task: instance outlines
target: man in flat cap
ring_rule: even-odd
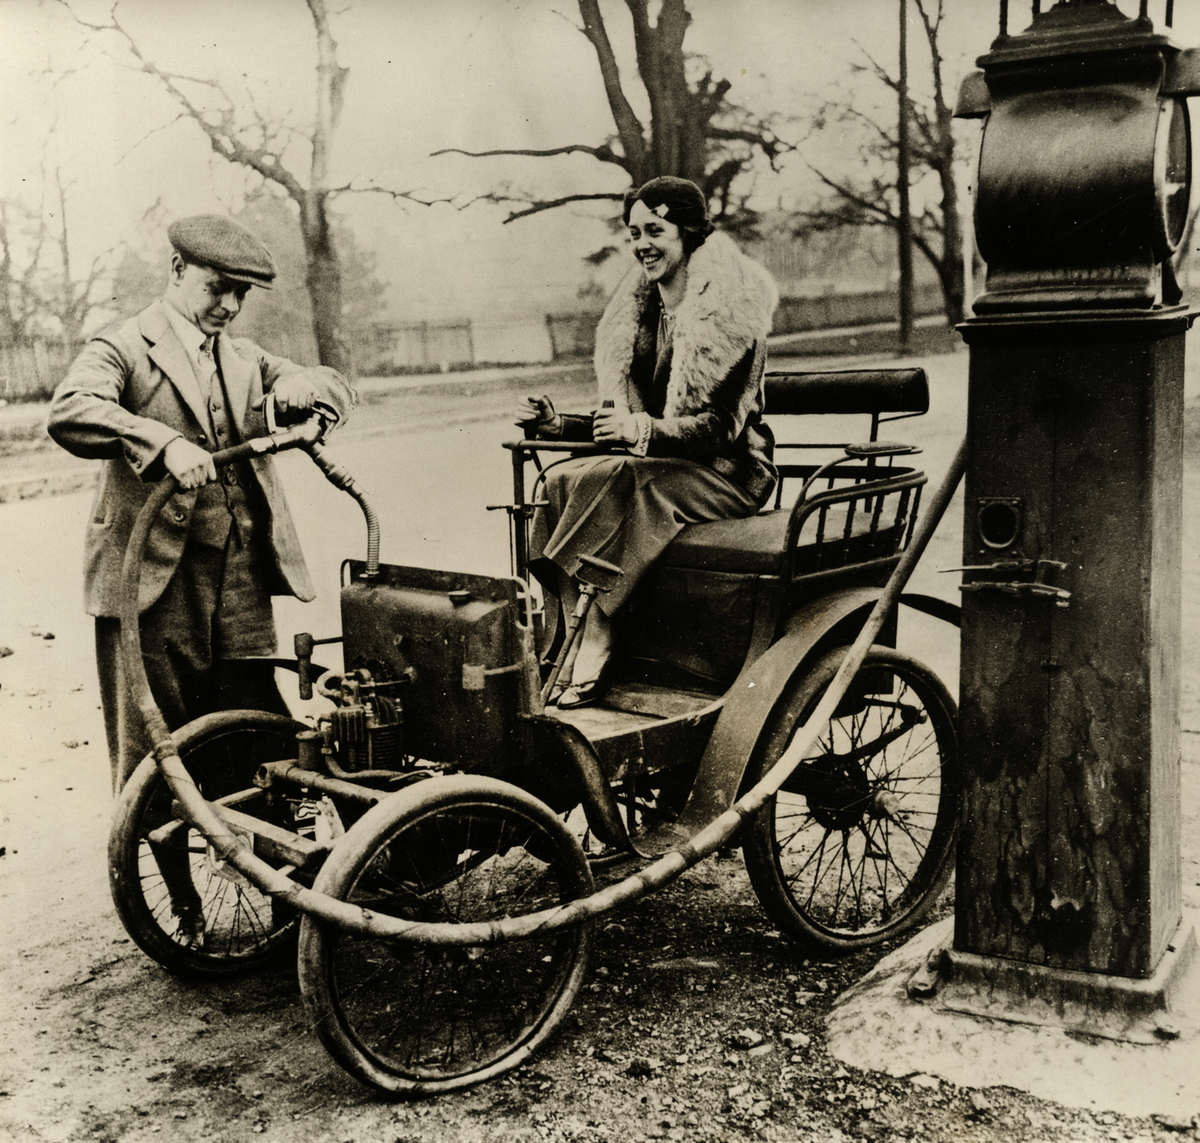
[[[85,542],[85,608],[95,618],[100,689],[115,791],[121,787],[150,745],[122,673],[118,640],[123,556],[133,522],[154,481],[173,475],[179,486],[152,527],[146,546],[139,597],[143,654],[152,691],[171,729],[210,711],[237,707],[287,712],[268,665],[238,660],[276,651],[271,595],[288,593],[309,601],[314,593],[288,510],[269,456],[215,470],[210,453],[264,433],[263,395],[273,393],[279,413],[298,417],[320,400],[343,415],[355,399],[348,381],[332,368],[300,366],[226,333],[252,285],[270,289],[276,271],[268,249],[239,224],[221,216],[203,215],[178,220],[167,229],[172,251],[164,298],[88,341],[54,395],[47,424],[51,437],[74,455],[104,460]]]

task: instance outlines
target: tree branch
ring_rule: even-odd
[[[605,92],[625,157],[627,169],[636,176],[644,170],[646,159],[646,144],[643,126],[623,90],[616,58],[599,7],[598,0],[577,0],[584,26],[584,34],[592,45],[598,60]]]
[[[173,118],[162,124],[151,128],[125,150],[116,160],[117,164],[124,162],[135,150],[155,135],[166,130],[171,126],[184,119],[189,118],[184,111],[180,111]]]
[[[716,115],[732,86],[731,80],[724,79],[714,82],[713,72],[710,67],[697,83],[694,94],[694,100],[702,123],[708,123]]]
[[[577,193],[550,200],[531,201],[493,192],[478,195],[463,207],[479,202],[490,202],[498,205],[522,202],[530,203],[526,208],[512,212],[502,221],[505,224],[575,202],[594,201],[619,201],[624,197],[622,192]]]
[[[931,56],[935,106],[939,111],[946,106],[942,72],[943,59],[939,45],[940,31],[944,13],[942,0],[936,0],[935,7],[930,11],[929,0],[915,0]]]
[[[546,157],[576,153],[588,154],[600,161],[617,165],[627,171],[631,171],[629,161],[606,145],[594,146],[579,144],[570,144],[557,147],[541,149],[531,148],[496,149],[476,152],[458,148],[444,148],[431,152],[431,157],[454,154],[470,157],[521,156],[534,157]]]
[[[899,83],[898,78],[894,76],[867,51],[860,43],[859,49],[867,63],[865,70],[869,70],[877,80],[894,92],[899,92]]]
[[[114,31],[122,38],[140,70],[158,80],[187,116],[194,120],[208,138],[211,147],[218,155],[233,163],[247,166],[269,181],[277,183],[294,199],[302,201],[306,191],[296,176],[281,164],[278,157],[263,147],[251,147],[236,136],[231,111],[232,102],[219,85],[209,80],[199,80],[163,70],[143,54],[136,40],[120,21],[116,13],[116,2],[110,10],[109,23],[99,24],[85,20],[75,12],[68,0],[57,0],[80,26],[96,32]],[[220,93],[229,105],[223,109],[207,112],[192,101],[179,84],[189,82],[212,88]],[[218,117],[218,124],[210,122],[212,116]]]
[[[416,190],[400,190],[370,183],[357,185],[352,181],[345,184],[328,188],[327,192],[330,196],[342,194],[379,194],[391,198],[395,201],[408,201],[418,205],[427,206],[444,204],[455,205],[455,196],[429,198],[421,196]]]
[[[740,221],[753,221],[756,215],[731,187],[764,158],[777,171],[780,156],[797,148],[778,137],[773,128],[774,116],[756,116],[728,100],[732,82],[716,76],[703,60],[684,50],[684,40],[692,19],[687,0],[623,0],[631,21],[636,72],[650,104],[649,123],[645,128],[626,97],[599,0],[576,0],[583,24],[582,32],[595,51],[616,132],[605,144],[475,150],[456,147],[437,149],[431,155],[457,154],[474,158],[499,156],[540,158],[581,153],[619,168],[636,184],[660,173],[689,177],[703,188],[723,216],[735,202]],[[615,201],[618,193],[578,193],[542,201],[533,194],[517,199],[505,185],[473,201],[525,204],[504,221],[509,222],[571,202]],[[696,59],[701,59],[703,72],[697,79]]]
[[[796,150],[795,146],[777,138],[749,128],[733,128],[710,126],[705,133],[708,138],[730,141],[742,141],[758,147],[767,158],[773,170],[777,170],[777,159],[783,153]]]
[[[806,164],[811,172],[826,186],[865,214],[877,220],[879,224],[894,226],[898,224],[898,215],[877,199],[871,199],[850,185],[841,183],[810,164]]]

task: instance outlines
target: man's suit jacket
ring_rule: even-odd
[[[52,439],[77,456],[104,460],[86,536],[84,592],[88,615],[119,616],[124,551],[135,517],[150,493],[150,483],[165,476],[161,453],[179,435],[213,452],[217,444],[210,439],[209,421],[188,353],[171,327],[162,302],[155,302],[139,314],[89,340],[54,394],[47,426]],[[228,395],[232,419],[243,440],[266,431],[261,401],[281,377],[305,371],[322,399],[344,414],[355,399],[349,383],[336,371],[325,367],[305,367],[265,352],[251,341],[220,335],[217,339],[217,357]],[[315,594],[282,489],[269,456],[249,461],[269,509],[274,592],[311,600]],[[178,490],[166,503],[146,542],[138,608],[143,611],[159,598],[180,561],[198,491]]]

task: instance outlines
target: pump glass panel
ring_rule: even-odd
[[[1179,99],[1170,99],[1163,104],[1156,143],[1156,166],[1162,172],[1158,182],[1166,242],[1170,250],[1175,251],[1183,236],[1189,211],[1191,180],[1191,155],[1189,118],[1186,103]]]

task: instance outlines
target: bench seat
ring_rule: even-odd
[[[686,526],[663,552],[659,562],[672,567],[721,572],[769,575],[784,575],[790,509],[767,510],[751,517],[720,520]],[[826,511],[823,543],[817,543],[818,513],[814,513],[805,523],[793,566],[793,574],[804,574],[893,554],[897,547],[895,526],[871,530],[871,515],[857,503],[848,538],[845,534],[847,504],[832,504]]]

